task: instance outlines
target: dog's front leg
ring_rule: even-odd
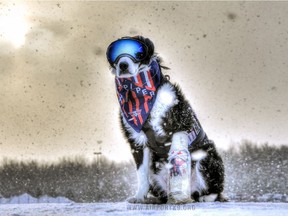
[[[136,150],[139,151],[133,154],[133,155],[137,164],[137,169],[138,185],[138,189],[134,197],[131,197],[126,200],[130,203],[144,203],[148,193],[150,184],[149,185],[149,180],[150,160],[150,149],[149,151],[148,147],[145,147],[141,150]]]
[[[172,140],[172,144],[170,149],[168,158],[170,166],[169,184],[168,191],[168,203],[175,204],[192,202],[191,197],[191,190],[190,186],[191,178],[191,157],[188,148],[188,134],[183,131],[179,132],[173,134]]]

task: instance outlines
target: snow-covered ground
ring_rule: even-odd
[[[77,203],[63,204],[57,204],[53,203],[47,204],[10,204],[0,205],[0,215],[3,216],[95,216],[105,216],[109,215],[114,216],[121,215],[119,216],[134,215],[153,215],[160,216],[164,215],[171,216],[175,215],[204,216],[210,215],[217,216],[239,216],[243,215],[248,216],[288,216],[288,203],[240,203],[236,202],[220,203],[197,203],[182,205],[133,205],[122,202],[120,203],[97,203],[81,204]]]
[[[33,197],[30,195],[26,193],[23,194],[18,196],[14,196],[9,198],[4,198],[0,196],[0,207],[2,203],[3,204],[24,204],[41,203],[70,203],[74,202],[65,197],[50,197],[46,195],[44,195],[38,198]],[[1,213],[0,215],[1,216]]]

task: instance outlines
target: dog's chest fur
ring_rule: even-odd
[[[178,87],[174,85],[167,81],[166,81],[157,89],[157,97],[148,119],[145,123],[140,133],[138,133],[128,124],[124,118],[121,118],[123,128],[126,135],[131,144],[132,151],[138,151],[136,150],[145,146],[149,147],[155,156],[159,157],[159,159],[166,160],[169,152],[172,136],[175,132],[182,131],[189,131],[193,123],[193,111],[188,102],[184,98],[181,92]]]

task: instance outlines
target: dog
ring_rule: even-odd
[[[167,194],[168,186],[167,178],[168,172],[167,166],[171,143],[186,139],[190,140],[188,148],[191,155],[191,197],[195,202],[228,201],[222,194],[224,187],[224,167],[223,162],[216,149],[213,141],[209,140],[200,123],[194,111],[180,89],[179,85],[173,84],[170,80],[169,76],[163,74],[161,69],[169,69],[161,65],[162,61],[158,55],[154,51],[154,44],[150,39],[142,36],[135,36],[133,37],[124,37],[113,42],[109,45],[106,54],[112,72],[115,76],[116,91],[120,106],[120,121],[123,132],[130,145],[132,154],[136,164],[138,180],[138,189],[135,196],[126,199],[130,203],[166,203],[169,195]],[[148,194],[155,198],[151,200]]]

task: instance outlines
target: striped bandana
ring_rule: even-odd
[[[160,84],[162,78],[160,66],[155,59],[149,64],[149,70],[139,72],[136,76],[127,78],[117,78],[115,79],[117,95],[121,108],[122,114],[125,118],[127,122],[136,132],[140,132],[152,109],[156,98],[156,92],[157,88]]]

